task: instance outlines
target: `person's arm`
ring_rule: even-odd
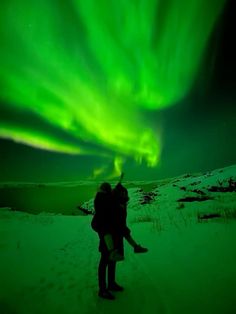
[[[124,177],[124,172],[122,172],[120,176],[119,182],[117,183],[121,183]]]

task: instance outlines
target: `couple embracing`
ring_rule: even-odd
[[[116,267],[116,262],[124,260],[124,246],[123,239],[125,238],[133,248],[135,253],[146,253],[148,250],[135,242],[131,235],[131,231],[127,226],[126,222],[127,214],[127,206],[129,198],[127,189],[122,185],[121,181],[112,189],[111,185],[106,182],[102,183],[95,197],[94,204],[95,213],[91,223],[93,230],[96,231],[99,237],[99,251],[101,254],[98,270],[99,297],[112,300],[115,298],[111,291],[122,291],[125,289],[116,283],[115,277]],[[108,269],[108,286],[106,280],[106,273]]]

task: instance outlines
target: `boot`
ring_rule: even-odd
[[[102,298],[110,300],[114,300],[115,298],[116,297],[107,290],[99,290],[98,296]]]
[[[108,290],[115,291],[122,291],[125,289],[123,287],[119,285],[115,282],[113,283],[109,283],[108,286]]]
[[[143,247],[140,245],[136,245],[134,248],[134,253],[145,253],[149,250],[148,249]]]

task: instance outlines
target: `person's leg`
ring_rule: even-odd
[[[106,286],[106,271],[108,264],[108,257],[106,253],[102,252],[101,251],[101,256],[98,268],[98,278],[99,290],[101,291],[105,291],[107,287]]]
[[[108,264],[108,290],[115,291],[123,291],[124,289],[124,288],[116,283],[115,278],[116,266],[116,262],[112,261],[111,260]]]
[[[115,282],[115,276],[116,266],[116,262],[114,261],[110,261],[108,264],[108,286],[112,286]]]
[[[108,264],[108,286],[113,286],[115,282],[116,263],[116,262],[117,261],[110,261]],[[123,240],[123,236],[119,235],[115,234],[117,235],[113,235],[114,246],[116,247],[117,251],[122,258],[123,260],[124,258],[124,253]]]
[[[115,278],[116,262],[110,262],[108,265],[108,290],[115,291],[123,291],[124,289],[124,288],[116,283]]]
[[[129,235],[125,237],[128,243],[134,248],[138,245],[135,240],[134,240],[130,234]]]
[[[125,237],[129,244],[134,248],[134,252],[137,253],[145,253],[149,250],[148,249],[143,247],[135,242],[135,240],[131,237],[133,236],[129,235]]]
[[[108,264],[109,261],[108,256],[106,253],[102,252],[101,255],[101,257],[98,269],[98,273],[99,289],[98,296],[105,299],[113,300],[116,298],[107,290],[106,281],[106,271]]]

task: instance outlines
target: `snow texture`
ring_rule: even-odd
[[[92,214],[76,215],[63,215],[56,208],[54,213],[45,211],[38,214],[15,210],[5,207],[0,208],[0,314],[41,314],[45,313],[58,314],[126,313],[149,314],[153,313],[168,314],[187,313],[192,314],[207,313],[232,314],[236,313],[235,295],[236,277],[236,186],[236,165],[202,174],[188,174],[175,178],[147,183],[143,182],[127,183],[130,199],[128,209],[128,224],[136,241],[149,248],[148,254],[134,254],[133,249],[125,242],[125,261],[117,264],[117,282],[125,287],[125,292],[116,293],[116,301],[110,301],[97,298],[97,267],[99,259],[97,234],[90,227]],[[93,212],[93,198],[85,200],[79,204],[86,209]],[[8,183],[1,190],[12,189],[12,185]],[[21,186],[22,191],[27,188],[33,191],[32,186]],[[68,186],[63,185],[66,190]]]

